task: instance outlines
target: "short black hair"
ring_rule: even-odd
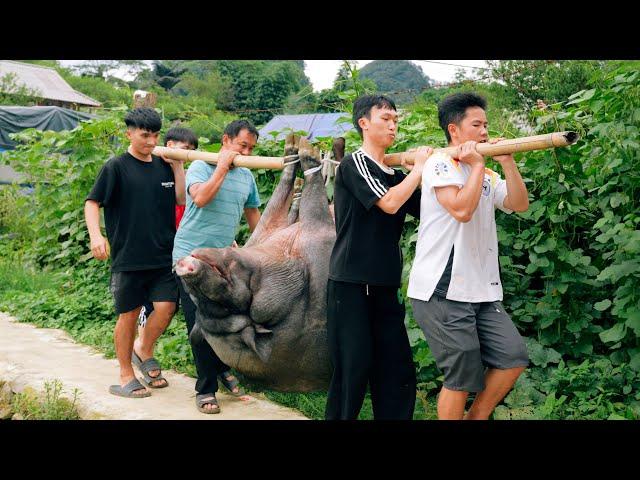
[[[357,121],[362,117],[371,118],[371,110],[373,107],[386,108],[397,110],[394,101],[387,97],[382,95],[364,95],[359,97],[354,101],[353,108],[353,123],[361,138],[363,137],[362,130]]]
[[[146,107],[140,107],[132,110],[127,113],[124,119],[125,124],[129,128],[137,128],[149,131],[154,133],[160,131],[162,123],[161,117],[154,109]]]
[[[442,99],[438,105],[438,117],[439,123],[445,134],[449,143],[451,139],[448,129],[448,125],[452,123],[458,125],[464,118],[466,114],[466,110],[471,107],[479,107],[486,111],[487,100],[483,97],[473,92],[462,92],[452,94]]]
[[[248,132],[256,137],[256,141],[259,137],[259,133],[255,126],[248,120],[241,119],[233,121],[226,126],[222,135],[227,134],[232,140],[238,136],[240,132],[244,129],[248,130]]]
[[[194,132],[188,128],[180,127],[174,127],[169,129],[166,133],[165,138],[165,147],[169,141],[182,142],[193,146],[196,150],[198,147],[198,139]]]

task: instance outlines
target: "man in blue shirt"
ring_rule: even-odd
[[[233,160],[236,155],[251,155],[259,135],[255,127],[247,120],[235,120],[224,129],[219,159],[216,166],[197,160],[192,163],[186,174],[186,210],[179,229],[174,240],[173,263],[188,255],[196,248],[220,248],[232,246],[243,212],[246,218],[250,231],[254,230],[260,219],[260,212],[258,208],[261,204],[256,183],[252,174],[247,168],[233,168]],[[230,373],[230,367],[222,362],[207,342],[203,341],[191,344],[198,376],[196,384],[196,403],[198,410],[204,413],[219,413],[220,409],[215,396],[217,389],[217,375],[234,396],[241,396],[244,392],[239,388],[237,379]],[[178,280],[181,300],[189,334],[195,323],[196,307],[184,287],[182,280]]]

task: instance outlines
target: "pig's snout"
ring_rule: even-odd
[[[188,256],[179,260],[176,264],[175,270],[178,275],[181,276],[191,273],[195,272],[197,268],[196,267],[196,263],[194,257]]]

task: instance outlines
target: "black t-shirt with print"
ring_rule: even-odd
[[[331,256],[329,278],[338,281],[385,286],[399,286],[401,282],[402,262],[402,254],[399,244],[406,212],[419,219],[420,205],[420,189],[416,190],[396,214],[387,214],[374,204],[391,188],[399,183],[407,176],[399,170],[389,169],[393,174],[387,172],[360,149],[344,157],[336,173],[334,189],[334,207],[337,237]]]
[[[111,266],[113,272],[145,270],[172,266],[172,252],[175,233],[175,182],[172,168],[159,157],[152,155],[152,162],[144,162],[137,159],[128,152],[105,162],[87,199],[97,201],[104,209],[106,232],[110,244],[112,261]]]

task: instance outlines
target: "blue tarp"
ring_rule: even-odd
[[[343,136],[346,131],[354,130],[352,123],[347,119],[351,116],[347,113],[319,113],[317,114],[285,115],[278,115],[273,118],[263,127],[259,131],[260,135],[260,139],[271,139],[274,137],[269,133],[275,131],[282,132],[275,138],[280,141],[290,132],[305,131],[309,139],[313,139],[317,137],[336,137]],[[337,122],[342,117],[346,117],[343,121]]]

